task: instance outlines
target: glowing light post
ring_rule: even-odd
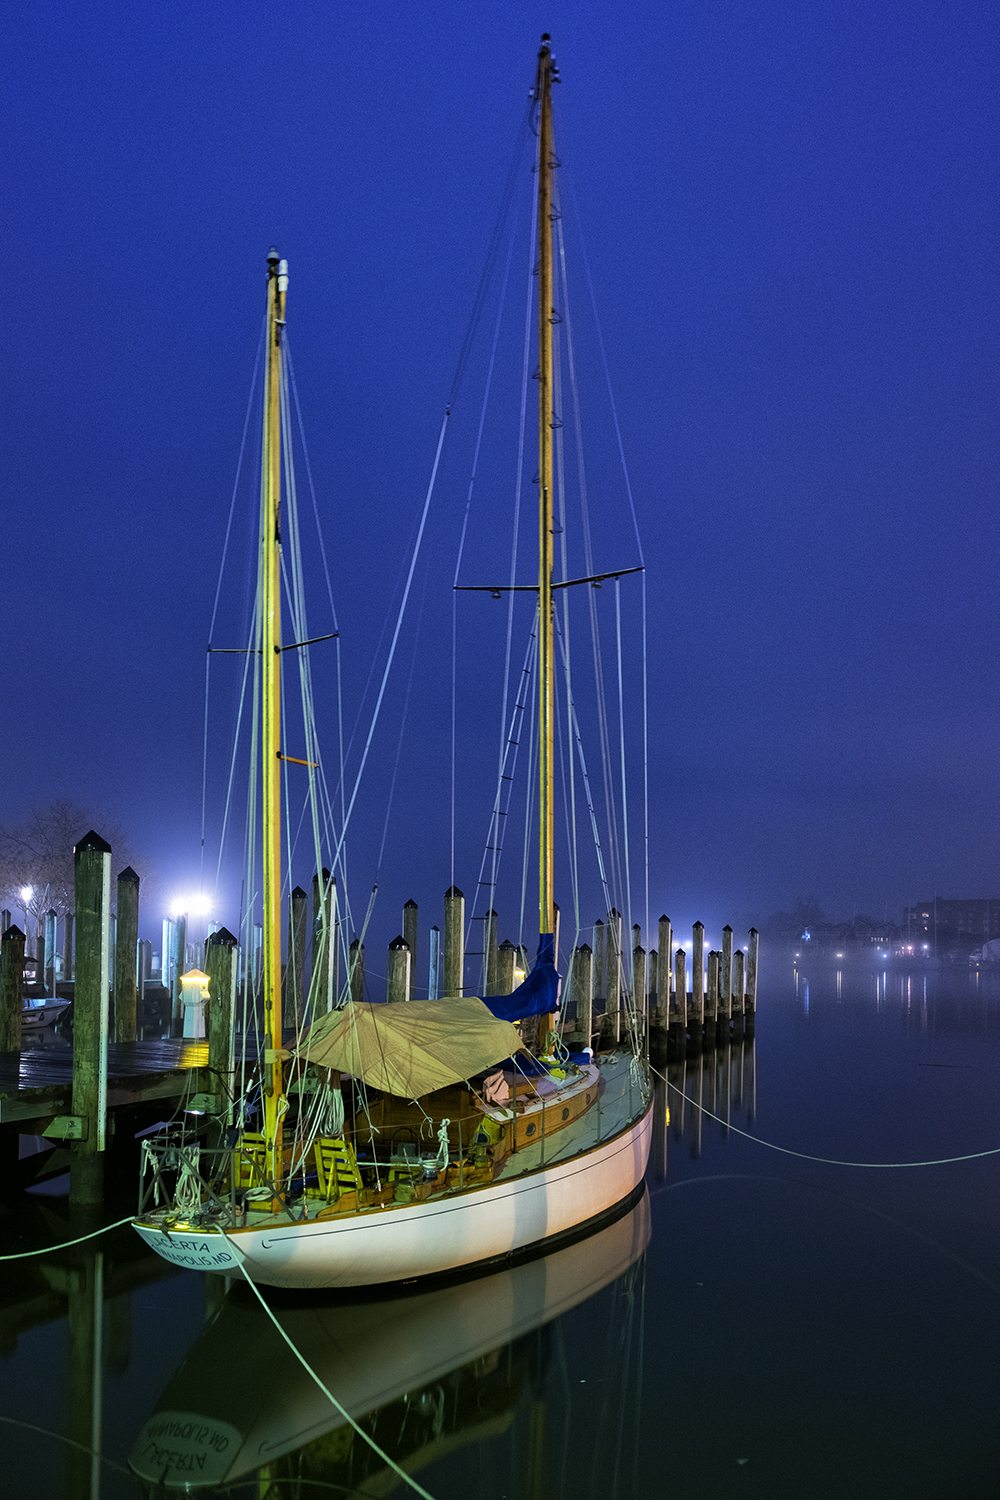
[[[25,938],[27,942],[28,936],[28,904],[31,900],[34,893],[34,888],[30,885],[26,885],[21,888],[19,893],[22,904]]]

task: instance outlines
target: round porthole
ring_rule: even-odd
[[[568,1119],[570,1114],[570,1109],[567,1107],[562,1110],[562,1120],[564,1121]]]
[[[592,1096],[589,1092],[586,1096],[586,1104],[590,1104]]]
[[[534,1123],[527,1125],[525,1132],[526,1136],[529,1136],[534,1133],[536,1127]]]

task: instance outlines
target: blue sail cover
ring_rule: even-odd
[[[531,971],[522,983],[509,995],[483,996],[483,1002],[496,1017],[515,1022],[532,1015],[552,1013],[557,1010],[561,980],[554,963],[554,935],[549,933],[540,935],[537,957]]]

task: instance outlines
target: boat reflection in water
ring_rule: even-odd
[[[308,1302],[273,1293],[269,1302],[282,1329],[338,1400],[393,1459],[411,1472],[461,1445],[504,1431],[545,1365],[545,1343],[528,1335],[593,1296],[640,1261],[650,1238],[650,1208],[644,1187],[638,1203],[613,1222],[548,1254],[471,1279],[418,1289],[334,1294]],[[192,1347],[137,1438],[129,1462],[137,1475],[159,1489],[224,1488],[262,1469],[272,1481],[284,1473],[355,1488],[389,1476],[382,1461],[333,1408],[289,1348],[248,1288],[235,1285]]]

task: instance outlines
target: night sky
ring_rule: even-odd
[[[199,880],[205,649],[264,304],[265,252],[275,242],[290,262],[289,335],[341,632],[347,717],[352,725],[425,497],[437,436],[546,29],[563,75],[554,105],[567,238],[585,241],[643,542],[650,617],[651,915],[744,926],[809,895],[836,918],[863,911],[897,920],[910,899],[997,894],[998,743],[997,570],[997,19],[993,4],[845,3],[477,4],[91,5],[43,1],[8,12],[4,35],[7,255],[2,623],[8,674],[0,820],[9,823],[56,796],[113,810],[161,870],[163,899]],[[349,844],[356,906],[379,878],[375,945],[395,935],[401,902],[414,895],[435,921],[451,875],[447,802],[452,574],[469,473],[462,446],[479,417],[476,356],[462,385],[384,716]],[[464,723],[455,878],[470,893],[490,797],[468,765],[480,725],[495,765],[496,718],[483,707],[504,605],[464,596],[463,653],[485,636],[483,674],[459,657],[475,694]],[[612,455],[591,461],[599,565],[632,566],[637,549]],[[471,528],[465,580],[488,583],[491,553],[480,508]],[[406,692],[408,733],[381,868],[378,856]],[[605,379],[595,359],[581,389],[596,412]],[[572,283],[581,315],[591,296],[578,257]],[[228,730],[225,711],[212,720],[214,762]],[[595,417],[596,442],[615,448],[606,413]],[[213,773],[208,838],[215,838],[219,772]],[[523,288],[526,257],[518,240],[511,277]],[[516,405],[518,358],[502,375]],[[231,890],[217,913],[234,925]]]

